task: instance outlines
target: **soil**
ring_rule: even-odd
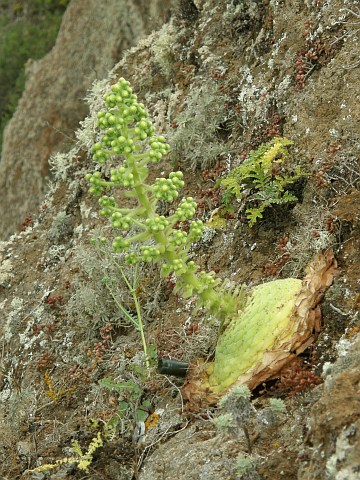
[[[51,186],[39,210],[30,214],[9,241],[0,243],[1,370],[0,375],[0,473],[4,479],[194,479],[360,479],[359,323],[360,233],[359,96],[359,5],[357,1],[270,1],[223,2],[191,0],[181,2],[168,27],[153,34],[129,52],[109,74],[109,85],[121,76],[128,79],[154,119],[157,130],[167,137],[174,153],[171,159],[152,168],[148,182],[175,169],[183,170],[185,185],[181,195],[194,197],[198,203],[197,217],[210,224],[223,210],[219,180],[260,145],[280,135],[292,139],[291,162],[307,173],[293,188],[299,201],[270,207],[251,229],[247,221],[244,201],[237,202],[234,211],[223,215],[224,222],[210,229],[194,248],[194,260],[205,270],[249,287],[278,278],[303,278],[307,265],[317,253],[332,248],[338,264],[337,276],[322,300],[322,326],[315,343],[279,373],[279,379],[264,383],[252,392],[252,401],[257,413],[249,422],[253,466],[243,477],[235,470],[238,454],[250,455],[243,431],[224,434],[217,431],[212,420],[220,411],[217,406],[187,402],[182,393],[184,379],[156,373],[155,365],[147,377],[140,335],[120,312],[103,280],[105,276],[114,280],[113,289],[121,303],[134,312],[131,297],[108,253],[100,254],[90,238],[115,236],[107,220],[99,216],[97,199],[89,194],[85,174],[95,169],[85,137],[89,140],[104,91],[95,85],[90,106],[89,127],[84,123],[77,150],[67,156],[66,170],[56,170]],[[174,291],[174,278],[161,279],[156,266],[142,266],[136,292],[141,303],[146,339],[162,357],[193,363],[212,359],[218,332],[216,322],[209,322],[201,309],[194,313],[195,298],[184,299]],[[67,461],[53,469],[28,474],[26,470],[73,456],[75,440],[85,453],[100,431],[105,445],[95,450],[88,473]],[[269,399],[282,398],[287,409],[275,421],[263,422]],[[218,92],[213,101],[200,94],[209,85]],[[119,405],[126,409],[114,431],[108,421],[119,417]],[[108,378],[119,386],[106,389],[100,382]],[[145,436],[135,434],[142,421],[146,427]],[[221,144],[225,153],[212,156],[215,146]],[[203,129],[191,131],[191,117]],[[216,129],[207,132],[217,117]],[[188,124],[179,122],[189,113]]]

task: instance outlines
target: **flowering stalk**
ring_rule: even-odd
[[[177,280],[176,291],[180,291],[185,298],[197,294],[200,306],[204,306],[222,322],[239,311],[238,298],[239,290],[229,291],[229,286],[224,287],[221,280],[215,278],[214,273],[197,272],[198,269],[191,257],[190,250],[192,244],[200,239],[204,228],[202,221],[198,220],[191,221],[188,233],[178,227],[179,223],[189,220],[194,216],[197,205],[192,197],[183,198],[179,203],[174,213],[166,217],[157,213],[158,202],[173,202],[179,195],[179,191],[184,185],[182,171],[171,172],[167,178],[157,178],[152,186],[145,183],[148,173],[148,164],[157,163],[169,152],[169,146],[163,136],[156,136],[143,104],[139,103],[128,82],[122,78],[104,96],[106,111],[99,112],[97,125],[101,132],[99,142],[95,143],[91,149],[94,161],[101,164],[119,157],[123,160],[118,167],[111,170],[110,179],[103,178],[100,171],[86,176],[90,184],[90,192],[100,197],[99,202],[101,209],[100,214],[110,219],[114,228],[127,233],[126,236],[117,236],[113,242],[113,250],[118,253],[126,252],[125,259],[127,264],[134,265],[140,262],[162,262],[161,271],[162,277],[175,273]],[[118,187],[126,188],[126,197],[137,199],[137,206],[131,208],[118,205],[114,197],[102,194]],[[131,237],[129,233],[130,229],[135,232]]]

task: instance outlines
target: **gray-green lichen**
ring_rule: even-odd
[[[0,286],[5,287],[11,280],[13,276],[12,270],[13,270],[12,262],[11,258],[7,258],[6,256],[7,242],[0,242]]]
[[[178,126],[171,139],[172,147],[170,155],[175,161],[181,160],[182,162],[187,161],[192,169],[200,168],[203,170],[214,165],[215,161],[221,156],[227,155],[229,151],[229,145],[221,139],[219,134],[221,127],[224,127],[225,123],[231,120],[232,116],[226,104],[230,99],[220,92],[215,82],[208,82],[205,84],[197,87],[193,87],[189,93],[184,103],[184,111],[178,115],[176,121]]]
[[[159,31],[157,36],[154,42],[151,47],[151,51],[153,55],[154,59],[160,66],[164,74],[169,78],[173,70],[174,58],[173,46],[176,42],[176,30],[172,23],[168,23],[163,26]]]

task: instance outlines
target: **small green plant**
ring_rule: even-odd
[[[115,430],[119,432],[119,434],[124,435],[132,430],[137,422],[144,422],[149,414],[150,402],[143,398],[143,388],[134,380],[128,380],[121,382],[117,382],[110,378],[104,378],[99,381],[99,385],[119,395],[119,404],[116,412],[107,423]]]
[[[79,443],[77,440],[73,440],[71,450],[72,448],[73,456],[57,460],[54,464],[45,464],[40,466],[33,469],[26,470],[24,474],[28,474],[41,472],[45,472],[60,468],[61,466],[66,465],[76,464],[78,469],[87,473],[89,473],[89,466],[91,465],[95,451],[99,448],[103,446],[105,440],[112,430],[105,425],[104,433],[99,431],[96,436],[92,439],[86,451],[87,452],[83,452]]]
[[[212,421],[215,426],[220,432],[227,433],[234,427],[234,421],[232,413],[224,413],[214,418]]]
[[[271,398],[269,401],[269,406],[273,413],[276,415],[283,413],[286,411],[286,406],[283,400],[281,399],[275,398]]]
[[[275,426],[280,424],[285,418],[286,410],[286,406],[283,400],[276,398],[270,398],[269,401],[269,405],[258,412],[257,419],[257,427],[259,432],[263,432],[266,428],[272,428]]]
[[[246,385],[234,386],[230,391],[221,398],[218,405],[225,411],[212,421],[218,429],[225,432],[230,431],[236,433],[239,429],[242,429],[246,440],[249,453],[252,451],[252,447],[248,430],[248,426],[251,416],[256,415],[256,411],[250,400],[251,396],[251,393],[249,389]]]
[[[256,480],[260,478],[255,469],[257,461],[255,457],[249,456],[245,456],[244,454],[240,454],[237,458],[235,468],[236,472],[239,476],[240,479]]]
[[[172,274],[176,274],[177,282],[175,292],[180,291],[185,299],[196,294],[198,298],[198,307],[205,307],[209,313],[214,315],[223,323],[241,309],[243,301],[241,288],[231,288],[229,282],[215,278],[214,273],[198,272],[198,268],[191,258],[191,245],[200,239],[204,229],[203,223],[199,220],[191,220],[195,213],[197,205],[192,196],[178,200],[179,190],[184,186],[183,175],[181,171],[171,172],[167,178],[157,178],[152,186],[146,182],[149,164],[158,162],[169,152],[169,146],[163,136],[157,136],[143,104],[139,103],[128,82],[122,78],[104,96],[106,110],[98,113],[99,141],[92,146],[93,160],[99,164],[121,162],[110,170],[110,178],[105,178],[100,171],[85,175],[90,184],[90,192],[100,197],[101,215],[109,218],[114,228],[123,232],[123,236],[117,236],[112,243],[115,253],[125,254],[125,262],[129,265],[136,265],[140,262],[150,262],[161,263],[161,273],[164,277]],[[114,197],[103,194],[120,187],[126,190],[125,196],[137,204],[132,207],[121,205]],[[166,217],[158,213],[159,202],[173,202],[177,202],[174,212]],[[187,231],[180,227],[184,225],[188,226]]]
[[[277,137],[269,142],[260,146],[257,150],[251,151],[249,157],[241,164],[231,171],[229,175],[221,181],[221,185],[224,189],[222,200],[225,206],[229,208],[233,204],[234,200],[243,200],[248,207],[245,212],[251,228],[259,219],[263,218],[263,213],[266,208],[275,204],[283,204],[291,202],[295,202],[299,199],[285,188],[304,176],[304,174],[298,165],[294,170],[289,166],[287,161],[289,156],[288,147],[294,143],[287,138]]]

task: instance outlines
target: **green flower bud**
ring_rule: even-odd
[[[172,234],[169,238],[169,243],[174,246],[177,247],[179,247],[185,245],[187,240],[187,233],[181,230],[173,230]]]
[[[104,207],[110,206],[108,207],[115,207],[116,205],[114,197],[109,197],[105,195],[99,199],[99,204]]]
[[[205,271],[201,271],[199,277],[200,281],[208,286],[211,286],[215,284],[215,280],[213,274],[211,273],[206,273]]]
[[[160,252],[159,248],[155,247],[147,246],[143,246],[141,249],[141,259],[146,262],[150,262],[155,260],[159,258],[160,256]]]
[[[98,142],[94,144],[91,149],[91,152],[95,153],[96,152],[102,149],[102,144],[99,142]]]
[[[163,276],[167,276],[174,272],[175,274],[180,275],[186,272],[187,270],[187,266],[185,262],[181,259],[176,259],[172,261],[174,262],[163,264],[161,268],[161,275]]]
[[[181,201],[175,213],[176,216],[179,221],[184,221],[187,219],[191,218],[195,213],[197,205],[195,201],[194,201],[192,197],[187,197]]]
[[[213,287],[218,283],[215,279],[213,275],[215,274],[211,273],[207,273],[203,271],[201,271],[199,275],[200,285],[200,286],[195,289],[194,288],[195,293],[199,295],[200,294],[206,290]],[[219,297],[219,304],[221,299]]]
[[[125,256],[125,260],[126,264],[131,265],[135,265],[140,262],[140,258],[135,252],[131,252]]]
[[[177,188],[172,179],[158,178],[155,181],[153,189],[154,195],[157,199],[166,201],[170,202],[174,200],[178,195]]]
[[[102,180],[100,172],[97,172],[93,174],[88,174],[86,175],[86,179],[90,184],[89,192],[97,196],[101,194],[103,190]]]
[[[132,221],[130,217],[126,216],[125,216],[119,212],[114,212],[111,217],[112,223],[114,228],[125,230],[127,230],[130,228]]]
[[[121,87],[118,83],[113,85],[112,86],[111,88],[112,92],[117,93],[121,92]]]
[[[123,176],[123,183],[124,187],[132,187],[135,185],[134,180],[134,176],[130,171],[126,171],[124,175]]]
[[[153,218],[149,219],[151,218],[146,219],[145,224],[148,230],[149,231],[154,233],[162,231],[167,227],[169,223],[165,217],[163,216],[158,216],[158,215]]]
[[[181,189],[184,185],[183,177],[183,173],[180,171],[176,171],[178,172],[172,172],[169,174],[169,178],[170,178],[173,184],[176,188],[177,189]]]
[[[123,166],[116,169],[118,170],[113,169],[111,172],[111,177],[110,177],[112,182],[117,185],[121,185],[125,187],[133,187],[134,185],[134,176],[132,172],[127,168]]]
[[[149,154],[150,160],[154,163],[158,163],[159,159],[157,155],[157,152],[153,150],[150,150]]]
[[[130,244],[129,240],[125,239],[121,237],[116,237],[114,240],[112,245],[115,252],[117,253],[121,253],[128,248]]]
[[[197,267],[194,261],[190,260],[187,265],[188,265],[188,270],[194,273],[195,271],[196,273]]]
[[[183,260],[179,259],[175,259],[172,263],[173,268],[175,273],[178,272],[179,272],[185,268],[185,264]]]
[[[105,195],[99,199],[99,204],[104,208],[100,211],[100,215],[109,217],[111,215],[112,211],[113,208],[117,206],[113,197],[109,197]]]
[[[161,266],[160,274],[161,272],[161,277],[167,277],[172,273],[172,269],[170,264],[169,264],[166,263]]]
[[[102,150],[98,150],[93,156],[93,160],[97,162],[102,164],[103,162],[104,164],[108,157],[108,153]]]
[[[107,129],[106,134],[106,135],[110,137],[114,136],[114,135],[116,132],[117,131],[113,128],[111,127]]]
[[[195,242],[199,240],[200,239],[205,228],[204,223],[200,220],[196,220],[198,221],[192,221],[190,225],[190,229],[188,238],[190,242]]]

